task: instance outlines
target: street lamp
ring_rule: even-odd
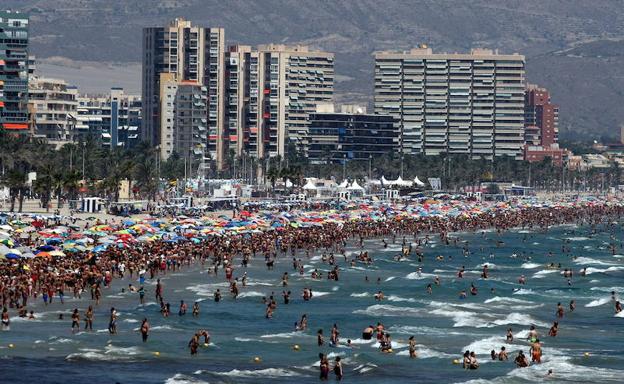
[[[347,162],[346,157],[347,157],[346,153],[344,154],[343,155],[343,182],[346,178],[346,160]]]
[[[369,154],[369,180],[373,179],[372,178],[372,154]]]

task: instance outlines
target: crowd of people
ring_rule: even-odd
[[[303,273],[302,255],[309,257],[315,251],[323,251],[323,261],[333,267],[326,277],[337,281],[340,276],[339,258],[344,257],[345,264],[360,262],[367,264],[373,260],[364,249],[354,260],[348,260],[344,253],[348,240],[361,246],[365,238],[414,238],[419,245],[430,236],[437,236],[448,244],[452,240],[448,234],[459,231],[476,231],[493,228],[500,232],[514,228],[538,229],[565,223],[581,223],[593,225],[620,218],[624,213],[624,205],[596,203],[562,207],[528,207],[517,209],[489,211],[468,216],[446,217],[434,216],[415,218],[387,213],[383,220],[356,220],[337,223],[331,222],[303,228],[288,226],[280,230],[224,236],[209,236],[200,242],[169,242],[165,241],[137,242],[123,248],[111,247],[99,253],[90,251],[78,252],[61,257],[41,257],[0,262],[0,298],[3,307],[2,326],[9,330],[11,310],[23,317],[35,317],[30,304],[35,300],[42,300],[46,306],[58,300],[63,303],[65,295],[81,298],[86,295],[91,303],[82,312],[77,308],[72,311],[71,328],[78,331],[82,319],[85,329],[93,330],[93,307],[100,304],[103,289],[110,286],[114,279],[130,278],[140,281],[138,286],[128,285],[129,290],[138,292],[142,304],[147,288],[144,281],[157,279],[167,273],[198,264],[217,277],[221,272],[230,285],[230,292],[235,300],[242,285],[246,286],[247,274],[238,274],[238,265],[245,266],[252,260],[262,259],[270,270],[278,258],[292,259],[294,272]],[[379,324],[365,329],[363,333],[364,339],[370,339],[376,333],[381,352],[392,352],[391,336]],[[158,279],[153,293],[160,305],[163,316],[169,316],[171,303],[167,302],[163,284]],[[197,354],[202,336],[206,345],[210,344],[210,336],[207,330],[200,330],[193,335],[188,345],[191,355]],[[540,342],[536,335],[530,338],[531,346],[530,355],[534,364],[542,361]],[[468,369],[476,369],[480,366],[473,351],[465,351],[462,365]],[[326,355],[320,354],[320,378],[327,379],[331,365]],[[41,242],[34,233],[25,238],[15,239],[23,245],[37,247]],[[266,305],[265,318],[271,318],[276,308],[276,299],[272,296],[264,301]],[[112,334],[117,333],[117,310],[111,307],[108,330]],[[289,303],[291,292],[287,290],[288,273],[281,275],[284,303]],[[336,357],[332,370],[339,381],[343,376],[343,368],[340,357]],[[141,339],[146,343],[151,329],[146,317],[140,327]],[[419,248],[414,249],[404,241],[403,256],[413,252],[422,263],[423,255]],[[329,343],[335,346],[340,343],[338,327],[333,325]],[[503,361],[509,359],[503,346],[499,352],[492,351],[492,359]],[[521,351],[515,359],[516,366],[523,367],[529,365],[528,359]],[[416,357],[416,345],[413,336],[409,341],[409,357]],[[309,287],[302,292],[302,300],[309,300],[315,296]],[[295,326],[299,330],[307,329],[307,318],[303,317]],[[187,304],[181,301],[178,313],[181,317],[186,314]],[[318,330],[318,346],[324,345],[323,331]],[[193,316],[199,316],[199,307],[196,302],[192,307]],[[47,221],[43,228],[61,224],[71,224]],[[218,289],[213,297],[215,301],[222,300],[221,293]],[[553,338],[557,333],[557,322],[549,332]],[[559,317],[563,317],[563,307],[559,305],[557,311]],[[384,297],[381,289],[375,297],[381,301]],[[487,278],[489,273],[486,265],[481,276]],[[313,278],[322,278],[322,274],[315,270]],[[622,311],[621,304],[616,300],[616,311]]]

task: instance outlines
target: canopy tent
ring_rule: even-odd
[[[364,188],[360,186],[357,182],[358,181],[353,181],[353,183],[347,189],[347,190],[354,191],[364,191]]]
[[[291,179],[287,179],[285,182],[285,186],[286,188],[290,188],[294,185],[293,184],[290,180]]]
[[[317,188],[312,181],[312,180],[309,179],[306,184],[301,188],[304,190],[316,190]]]
[[[414,183],[419,186],[425,186],[425,183],[421,181],[418,177],[417,175],[414,179]]]
[[[343,188],[343,189],[348,187],[348,182],[345,178],[345,180],[343,180],[343,182],[338,185],[338,188]]]
[[[386,176],[382,176],[381,181],[382,184],[385,185],[391,185],[391,183],[384,177]]]
[[[411,186],[413,182],[409,181],[403,180],[401,176],[400,176],[393,182],[392,183],[393,185],[402,186]]]

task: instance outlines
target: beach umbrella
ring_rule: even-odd
[[[38,252],[34,255],[37,257],[51,257],[50,253],[43,251],[39,252]]]
[[[8,239],[0,239],[0,244],[3,244],[9,247],[13,247],[14,246],[14,242],[10,239],[6,238]]]
[[[48,255],[53,256],[65,256],[65,253],[61,251],[57,250],[53,251],[48,253],[50,254]]]
[[[14,260],[22,258],[20,257],[22,256],[14,253],[7,253],[4,257],[9,260]]]
[[[44,245],[39,247],[36,249],[43,251],[52,251],[56,249],[53,246],[49,245]]]
[[[0,231],[0,238],[9,238],[12,236],[8,233],[3,231]]]

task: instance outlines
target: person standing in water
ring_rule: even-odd
[[[335,362],[333,370],[337,381],[341,381],[343,376],[343,369],[340,356],[338,356],[335,358]]]
[[[145,342],[147,341],[149,333],[150,326],[148,322],[147,318],[144,318],[140,328],[140,330],[142,337],[142,341]]]
[[[110,334],[116,334],[117,332],[116,323],[118,315],[114,307],[112,307],[110,311],[109,325],[108,329]]]
[[[86,330],[88,329],[92,331],[93,329],[93,309],[91,305],[90,305],[86,311],[85,314],[85,325],[84,329]]]
[[[531,354],[532,362],[536,364],[540,364],[542,355],[541,346],[539,339],[536,339],[536,340],[532,345],[529,352]]]
[[[79,322],[80,320],[80,316],[78,310],[79,309],[74,309],[73,313],[72,314],[72,325],[71,323],[72,332],[75,332],[79,330],[80,328]]]
[[[417,357],[416,352],[416,343],[413,335],[409,337],[409,344],[408,346],[409,350],[409,354],[410,358],[415,358]]]

